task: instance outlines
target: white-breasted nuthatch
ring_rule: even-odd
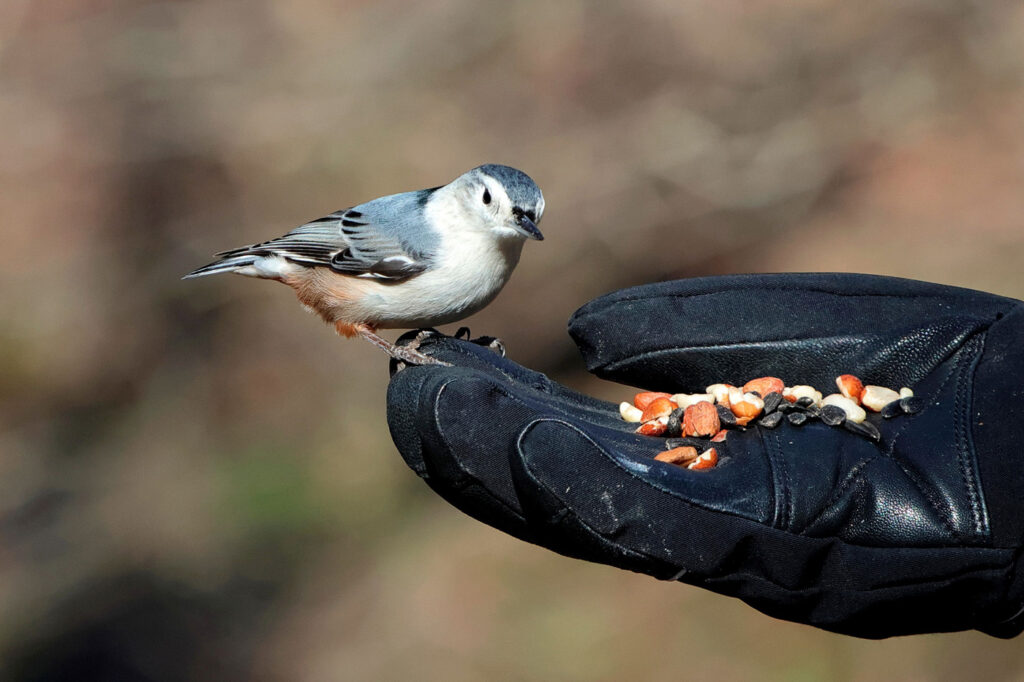
[[[381,197],[302,225],[280,238],[216,254],[219,259],[186,275],[184,279],[225,272],[281,281],[296,290],[299,300],[346,336],[360,335],[396,358],[413,364],[438,362],[408,346],[398,347],[376,334],[376,329],[431,327],[460,320],[487,306],[507,282],[520,257],[525,239],[544,239],[537,227],[546,203],[535,181],[520,170],[490,163],[473,169],[444,186]]]

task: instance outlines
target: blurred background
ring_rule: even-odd
[[[550,554],[474,522],[439,500],[405,467],[388,437],[384,406],[386,358],[365,342],[340,340],[278,284],[233,277],[178,280],[220,250],[276,236],[309,219],[383,194],[438,185],[483,162],[507,163],[532,174],[546,194],[545,242],[528,244],[515,276],[493,305],[467,322],[475,333],[502,336],[513,358],[578,389],[618,401],[630,391],[588,377],[564,329],[570,312],[594,296],[625,286],[671,278],[749,271],[857,271],[919,278],[1024,298],[1024,4],[1011,1],[884,0],[775,2],[636,0],[630,3],[448,0],[438,2],[7,0],[0,4],[0,675],[4,680],[530,680],[726,680],[1024,679],[1022,644],[969,633],[866,642],[774,620],[728,598]]]

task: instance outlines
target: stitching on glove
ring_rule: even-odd
[[[983,332],[964,345],[964,352],[972,355],[968,364],[961,363],[958,374],[958,384],[954,408],[955,422],[954,426],[961,473],[969,497],[974,518],[974,533],[986,536],[989,532],[989,520],[982,490],[979,484],[979,475],[977,465],[977,456],[971,436],[970,419],[973,389],[973,379],[983,351],[986,334]]]
[[[785,349],[790,347],[794,342],[811,340],[834,339],[846,339],[857,338],[861,340],[869,338],[865,335],[842,335],[824,336],[816,335],[803,337],[793,336],[782,339],[767,339],[746,342],[695,344],[691,343],[684,346],[676,345],[653,349],[616,358],[612,358],[602,364],[592,366],[592,371],[601,370],[608,372],[614,372],[624,367],[643,362],[665,355],[672,355],[681,351],[690,352],[755,348],[770,348],[774,346]],[[937,364],[941,364],[941,358]]]
[[[843,480],[840,484],[833,492],[822,506],[818,513],[806,523],[802,532],[806,532],[807,529],[814,527],[825,514],[833,510],[835,506],[843,497],[848,489],[862,478],[861,473],[866,467],[880,456],[875,454],[863,459],[851,466]]]
[[[963,409],[960,405],[960,395],[965,383],[964,373],[965,368],[964,359],[973,352],[976,353],[970,366],[972,375],[980,354],[975,350],[978,345],[978,336],[973,336],[958,348],[953,358],[954,366],[926,403],[925,410],[930,409],[937,397],[943,393],[949,383],[955,379],[957,384],[957,395],[954,405],[955,434],[963,425]],[[963,533],[957,530],[952,521],[940,502],[940,498],[922,476],[906,462],[894,454],[896,437],[893,437],[886,452],[925,498],[949,533],[954,537],[962,537]],[[963,451],[958,432],[956,447],[965,486],[968,490],[976,526],[979,510],[975,508],[975,500],[972,495],[971,482],[964,473],[965,457],[974,457],[973,446],[968,454]],[[897,434],[897,438],[909,424],[909,420]],[[975,532],[980,533],[976,527]]]
[[[907,478],[921,494],[927,502],[938,519],[951,537],[956,538],[963,536],[954,526],[947,514],[940,505],[939,499],[935,494],[931,487],[912,469],[904,462],[898,459],[893,459]]]
[[[829,289],[796,285],[777,286],[765,283],[764,285],[752,286],[720,287],[712,291],[689,293],[678,292],[672,293],[646,294],[639,294],[635,296],[625,296],[606,301],[603,305],[610,306],[618,303],[629,302],[653,301],[661,299],[677,299],[698,298],[736,292],[793,291],[814,293],[846,298],[905,299],[911,300],[922,299],[935,299],[943,301],[952,301],[968,299],[970,295],[959,297],[953,293],[908,293],[904,294],[871,292],[841,292]],[[584,315],[592,314],[589,310]]]

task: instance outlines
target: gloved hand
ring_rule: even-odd
[[[716,445],[721,459],[713,470],[695,471],[651,460],[665,440],[636,434],[614,405],[580,395],[481,346],[448,337],[427,339],[420,348],[454,365],[411,367],[394,374],[387,397],[391,435],[409,466],[446,500],[475,518],[522,539],[567,555],[696,585],[739,598],[768,615],[869,638],[975,628],[999,637],[1012,637],[1024,630],[1024,578],[1018,570],[1024,525],[1024,303],[974,291],[900,279],[844,274],[727,276],[677,281],[628,289],[594,300],[575,313],[568,327],[592,373],[649,390],[700,393],[706,385],[771,375],[829,392],[837,375],[852,372],[871,384],[912,387],[925,406],[918,414],[876,420],[883,437],[879,443],[817,421],[798,428],[785,421],[774,431],[755,426]]]

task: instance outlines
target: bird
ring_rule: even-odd
[[[526,240],[544,240],[538,227],[545,209],[544,195],[531,177],[514,167],[487,163],[467,171],[446,185],[384,196],[333,213],[299,226],[281,237],[215,254],[216,260],[185,275],[183,280],[226,272],[282,282],[294,289],[300,302],[346,337],[361,336],[397,360],[412,364],[446,364],[417,350],[418,342],[398,347],[377,334],[378,330],[430,328],[460,320],[486,307],[506,284],[518,262]]]

